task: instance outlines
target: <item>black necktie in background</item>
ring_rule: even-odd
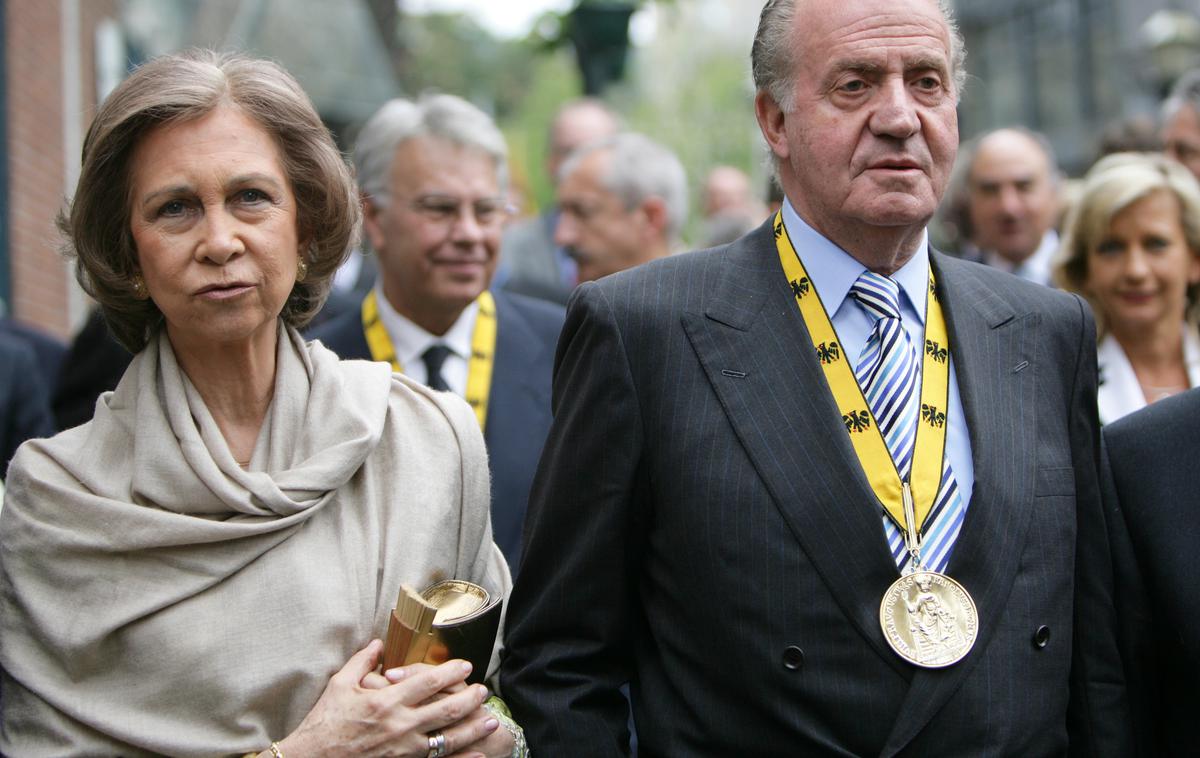
[[[427,370],[427,378],[426,385],[435,391],[450,391],[450,388],[441,373],[441,368],[447,356],[452,352],[450,348],[443,344],[437,343],[430,346],[421,356]]]

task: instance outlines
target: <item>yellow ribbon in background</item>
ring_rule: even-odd
[[[494,363],[497,332],[497,322],[494,298],[490,292],[485,290],[477,297],[478,309],[472,336],[471,354],[468,364],[468,375],[465,398],[475,412],[481,430],[485,428]],[[374,288],[363,300],[361,309],[364,334],[373,360],[391,363],[395,372],[403,373],[404,369],[398,360],[394,346],[380,317]]]

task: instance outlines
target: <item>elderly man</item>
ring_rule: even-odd
[[[1163,126],[1161,135],[1167,154],[1187,167],[1200,180],[1200,69],[1187,72],[1178,79],[1162,106],[1161,115]]]
[[[956,102],[963,78],[961,38],[935,0],[772,0],[763,10],[753,51],[757,118],[777,165],[787,202],[780,215],[731,245],[658,261],[577,289],[555,359],[555,418],[531,497],[523,574],[512,596],[503,688],[537,755],[624,756],[628,708],[618,689],[628,681],[641,756],[970,756],[1124,754],[1126,723],[1111,603],[1111,571],[1099,494],[1094,324],[1081,299],[928,250],[926,226],[942,194],[957,146]]]
[[[569,295],[579,280],[576,262],[553,240],[560,212],[554,207],[534,217],[511,225],[505,232],[502,243],[503,261],[497,278],[503,277],[502,289],[565,304]],[[583,98],[565,103],[556,114],[549,130],[546,163],[547,174],[557,187],[562,165],[569,155],[581,146],[616,134],[620,128],[620,118],[601,101],[594,98]]]
[[[967,156],[966,188],[967,194],[968,238],[977,251],[971,258],[1045,286],[1051,283],[1050,269],[1060,241],[1054,227],[1059,213],[1060,174],[1049,142],[1044,136],[1023,128],[1006,128],[987,133],[977,140]]]
[[[687,186],[685,170],[670,150],[640,134],[623,133],[582,147],[568,157],[562,168],[557,198],[560,214],[554,238],[577,263],[579,281],[586,282],[668,255],[674,250],[687,214]]]
[[[464,396],[475,409],[487,443],[492,471],[493,536],[516,573],[521,549],[521,529],[530,485],[550,420],[550,377],[554,346],[563,321],[562,307],[488,289],[495,268],[505,214],[506,149],[503,137],[489,117],[465,101],[450,95],[433,95],[414,103],[402,100],[389,101],[364,125],[353,154],[364,202],[364,231],[378,259],[379,278],[359,309],[330,321],[312,333],[343,358],[383,360],[431,387]]]

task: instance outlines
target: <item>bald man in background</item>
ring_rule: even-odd
[[[767,213],[766,206],[754,193],[749,175],[740,169],[729,165],[718,165],[709,172],[704,183],[701,195],[701,210],[704,222],[702,243],[705,248],[730,242],[757,226]]]
[[[1023,128],[1006,128],[990,132],[978,138],[968,153],[967,193],[969,226],[968,235],[977,252],[969,257],[1039,284],[1050,285],[1050,267],[1060,241],[1054,227],[1060,208],[1059,193],[1060,175],[1048,141],[1044,136]]]
[[[500,266],[496,276],[496,285],[506,291],[565,304],[578,279],[578,271],[574,260],[555,241],[554,236],[559,218],[559,210],[556,205],[536,216],[514,224],[507,229],[502,239]],[[599,99],[584,98],[569,102],[562,106],[551,123],[546,164],[547,174],[557,188],[561,166],[570,154],[584,145],[615,135],[621,126],[620,118]]]

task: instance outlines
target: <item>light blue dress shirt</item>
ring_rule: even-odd
[[[848,297],[851,288],[866,267],[806,223],[785,199],[782,210],[785,226],[790,239],[824,305],[828,309],[844,353],[854,368],[874,326],[872,318],[854,298]],[[929,265],[928,240],[925,232],[918,250],[904,266],[892,275],[901,290],[901,321],[915,346],[924,346],[925,312]],[[954,472],[964,505],[969,505],[974,481],[969,432],[961,401],[954,362],[954,346],[951,340],[946,452]]]

